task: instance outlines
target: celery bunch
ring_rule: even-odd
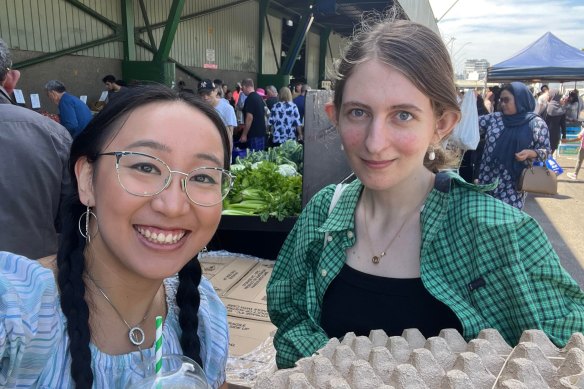
[[[232,166],[232,171],[236,176],[233,188],[224,202],[224,215],[251,215],[258,216],[265,222],[270,216],[282,221],[285,217],[298,215],[301,210],[302,176],[291,172],[290,165],[284,167],[269,161],[253,162],[241,159],[239,164]]]

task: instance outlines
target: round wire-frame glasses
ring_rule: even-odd
[[[209,207],[221,203],[233,186],[234,176],[228,171],[222,168],[214,167],[199,167],[188,173],[171,169],[168,164],[159,158],[145,153],[129,151],[113,151],[115,152],[100,153],[99,156],[107,155],[116,157],[116,170],[119,183],[125,191],[133,195],[143,197],[149,197],[157,195],[169,187],[174,172],[184,176],[180,179],[181,187],[191,202],[200,206]],[[124,158],[128,161],[133,158],[128,166],[121,165]],[[193,182],[197,188],[190,187],[188,182]],[[169,173],[164,177],[164,169]],[[217,193],[217,185],[221,186]],[[160,182],[156,177],[161,176]],[[140,185],[140,190],[135,189]]]

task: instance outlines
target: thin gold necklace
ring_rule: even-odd
[[[90,274],[86,273],[87,275],[94,285],[101,293],[105,299],[110,305],[114,310],[118,316],[128,328],[128,337],[131,343],[136,346],[142,356],[142,351],[141,346],[145,340],[145,333],[141,326],[149,315],[153,305],[156,295],[155,295],[150,304],[142,320],[134,326],[130,326],[130,325],[123,317],[119,311],[115,306],[110,299],[103,290],[103,289],[98,286],[96,282]]]
[[[432,178],[426,194],[424,195],[422,200],[419,205],[415,208],[413,212],[405,218],[395,235],[393,236],[384,250],[378,254],[375,254],[370,236],[368,229],[367,217],[366,200],[364,203],[363,208],[365,229],[365,233],[370,247],[373,255],[371,259],[372,263],[376,265],[380,263],[382,257],[384,257],[391,246],[400,233],[403,228],[408,221],[413,215],[418,213],[417,210],[421,211],[424,204],[431,189],[432,183]]]

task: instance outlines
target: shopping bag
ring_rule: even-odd
[[[557,176],[549,169],[545,166],[533,166],[531,165],[524,169],[519,179],[517,186],[517,190],[526,192],[542,194],[548,194],[553,195],[557,194]]]
[[[449,141],[456,145],[463,150],[475,150],[480,140],[478,120],[478,114],[475,91],[468,89],[465,93],[460,108],[461,108],[462,116],[460,121],[454,129]]]
[[[549,156],[547,160],[546,161],[546,166],[558,176],[562,174],[563,173],[563,169],[552,156]]]

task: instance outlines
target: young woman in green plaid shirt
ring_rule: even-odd
[[[573,279],[561,268],[558,258],[540,227],[526,214],[483,193],[492,187],[478,187],[465,182],[455,174],[437,172],[447,164],[447,156],[440,146],[460,119],[452,68],[447,49],[439,36],[424,26],[408,21],[382,21],[373,25],[365,25],[355,35],[338,67],[334,101],[326,107],[327,114],[338,129],[347,158],[358,179],[346,187],[332,208],[335,185],[324,188],[309,202],[283,246],[268,286],[268,308],[271,319],[278,328],[274,340],[279,368],[292,367],[299,358],[310,355],[323,346],[330,337],[339,337],[350,331],[367,336],[372,329],[383,329],[390,335],[400,335],[405,328],[419,328],[426,337],[437,335],[442,328],[456,328],[468,339],[475,338],[483,328],[496,328],[509,343],[516,343],[523,330],[540,328],[557,344],[562,346],[572,333],[584,330],[584,294]]]

